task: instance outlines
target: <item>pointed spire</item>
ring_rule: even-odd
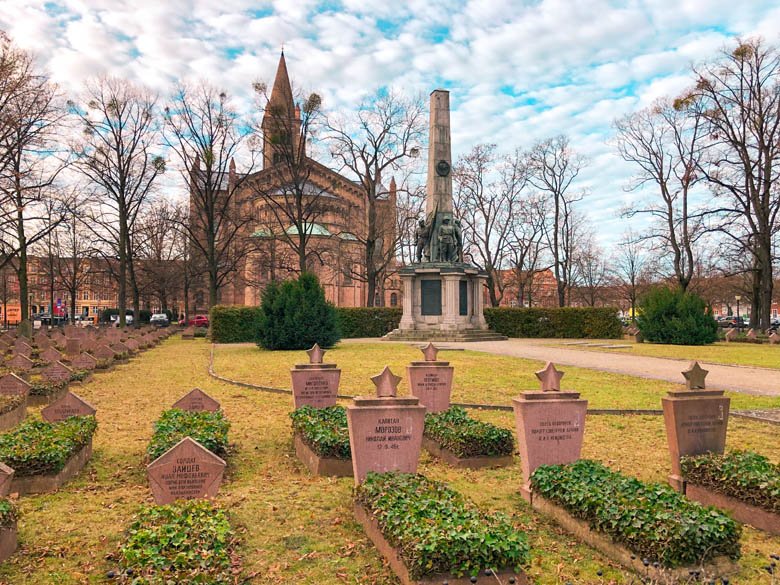
[[[195,158],[192,165],[192,170],[195,171],[199,171],[200,169],[200,158],[198,154],[196,154]]]
[[[236,170],[236,166],[234,158],[231,157],[229,168],[230,172],[234,173]]]
[[[290,117],[296,109],[292,97],[292,91],[285,60],[284,53],[282,50],[272,90],[267,108],[276,107],[281,111],[274,112],[274,117]]]
[[[389,187],[390,194],[396,191],[397,187],[396,182],[394,176],[392,176],[391,179]]]
[[[297,102],[295,108],[295,118],[298,120],[302,119],[301,118],[301,111],[300,106]]]

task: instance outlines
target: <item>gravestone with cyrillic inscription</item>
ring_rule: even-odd
[[[420,402],[428,411],[433,413],[447,410],[450,406],[450,399],[454,369],[447,361],[437,361],[437,355],[438,349],[430,342],[423,350],[424,361],[414,361],[407,368],[407,375],[410,393],[418,398]]]
[[[297,364],[291,371],[291,377],[293,389],[294,408],[305,406],[320,408],[336,405],[341,370],[337,368],[335,363],[323,363],[324,351],[316,344],[308,351],[309,359],[309,364]]]
[[[221,482],[226,464],[222,459],[191,438],[186,437],[147,466],[147,475],[154,498],[158,505],[167,505],[179,500],[188,500],[215,497]]]

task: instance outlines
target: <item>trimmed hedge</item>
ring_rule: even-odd
[[[337,307],[338,323],[343,338],[381,337],[399,326],[402,315],[402,308],[398,307]]]
[[[235,549],[237,545],[237,538],[224,511],[215,507],[213,503],[205,500],[192,500],[165,506],[144,507],[134,518],[127,532],[127,539],[120,549],[122,567],[118,574],[134,575],[125,582],[141,585],[168,585],[174,583],[199,583],[211,585],[233,585],[237,576],[233,574]]]
[[[468,574],[475,577],[481,569],[522,568],[530,562],[530,551],[526,535],[518,532],[502,513],[484,513],[473,503],[440,482],[431,480],[422,475],[394,473],[379,474],[369,473],[363,483],[355,488],[355,498],[377,521],[381,532],[391,545],[396,548],[412,579],[418,579],[428,575],[452,573],[457,576]]]
[[[595,461],[581,460],[567,465],[547,465],[538,467],[530,477],[533,491],[565,509],[574,516],[588,523],[592,529],[609,535],[613,541],[623,545],[639,556],[670,568],[697,564],[722,555],[737,559],[741,556],[740,545],[741,525],[714,507],[705,507],[691,501],[668,486],[660,483],[647,483],[611,470]]]
[[[591,307],[537,308],[502,308],[488,307],[484,309],[485,320],[492,330],[509,337],[542,338],[590,338],[609,339],[622,337],[622,325],[617,316],[618,310],[612,307],[596,308]]]
[[[154,460],[171,448],[185,437],[190,437],[215,454],[224,458],[228,449],[228,433],[230,425],[222,412],[188,411],[177,409],[171,409],[163,412],[154,425],[154,433],[147,448],[147,453],[150,460]]]
[[[424,435],[438,442],[441,447],[450,451],[459,458],[512,455],[514,449],[513,436],[511,431],[483,422],[470,418],[467,413],[462,407],[453,406],[449,409],[438,413],[426,413]]]
[[[304,406],[290,413],[293,432],[300,434],[303,441],[320,457],[330,457],[345,460],[351,459],[351,454],[346,413],[345,407],[339,406],[334,406],[323,408],[316,408],[309,406]]]
[[[67,460],[88,443],[97,430],[97,420],[92,416],[71,417],[62,422],[54,423],[29,419],[21,423],[10,432],[0,435],[0,461],[14,469],[17,477],[44,474],[56,474],[64,468]]]
[[[754,452],[735,450],[723,455],[711,453],[699,456],[681,458],[682,473],[686,481],[761,508],[776,514],[780,514],[780,465],[773,464],[769,459]]]
[[[230,306],[218,305],[211,308],[210,313],[210,326],[212,343],[238,343],[255,341],[259,325],[260,313],[260,307]]]

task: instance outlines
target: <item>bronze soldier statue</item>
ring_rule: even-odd
[[[455,252],[456,261],[462,263],[464,262],[464,256],[463,245],[462,232],[461,221],[456,218],[454,227],[456,243],[456,254]]]
[[[430,238],[429,227],[424,219],[420,219],[419,224],[415,231],[416,258],[418,263],[422,262],[423,256],[428,246]]]
[[[450,218],[444,218],[438,232],[439,245],[440,261],[453,263],[457,261],[456,252],[456,241],[455,228],[450,223]]]

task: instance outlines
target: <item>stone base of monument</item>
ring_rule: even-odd
[[[453,331],[431,330],[409,330],[395,329],[381,338],[382,340],[391,341],[426,342],[467,342],[490,341],[503,341],[508,339],[508,337],[487,329],[466,329]]]
[[[734,498],[712,491],[705,487],[685,482],[684,487],[684,493],[687,498],[706,506],[714,506],[723,510],[730,511],[733,518],[740,522],[775,535],[780,535],[780,514],[776,514]]]
[[[63,387],[58,389],[54,393],[43,395],[37,395],[29,394],[27,400],[27,405],[31,407],[45,406],[59,399],[67,393],[68,389],[68,384]]]
[[[469,585],[473,582],[469,576],[456,577],[450,574],[432,574],[419,579],[412,579],[405,564],[395,548],[384,537],[375,518],[367,512],[361,504],[354,503],[353,508],[356,521],[362,525],[367,535],[379,552],[386,560],[403,585],[440,585],[445,582],[451,585]],[[528,581],[524,572],[506,568],[495,570],[495,578],[491,573],[491,579],[496,582],[507,583],[509,578],[514,577],[516,585],[527,585]],[[480,570],[480,576],[484,575],[484,570]]]
[[[10,493],[18,493],[20,497],[29,494],[47,493],[56,491],[81,471],[91,457],[92,453],[92,438],[88,443],[68,459],[62,470],[56,474],[43,474],[20,477],[16,475],[13,477],[10,489]]]
[[[18,544],[18,534],[16,520],[14,522],[0,528],[0,562],[1,562],[7,559],[16,551]]]
[[[691,571],[700,571],[701,582],[713,580],[735,573],[739,570],[738,564],[725,556],[713,558],[707,564],[678,567],[673,569],[660,567],[655,569],[652,565],[645,567],[639,554],[632,552],[622,545],[616,543],[607,535],[594,531],[585,521],[575,518],[565,509],[534,493],[530,502],[533,508],[553,520],[571,534],[608,557],[653,583],[661,585],[674,585],[680,583],[690,583]]]
[[[431,455],[445,462],[451,466],[457,468],[463,468],[476,469],[508,466],[514,464],[514,459],[512,455],[504,456],[488,456],[460,458],[450,451],[444,448],[436,441],[423,435],[422,445]]]
[[[344,477],[351,477],[353,474],[352,459],[348,459],[344,460],[330,457],[322,457],[318,455],[304,442],[299,433],[294,434],[294,442],[296,457],[305,464],[312,474],[319,476]]]
[[[0,432],[11,428],[21,422],[26,417],[27,401],[26,399],[21,401],[21,403],[11,410],[1,415],[0,416]]]

